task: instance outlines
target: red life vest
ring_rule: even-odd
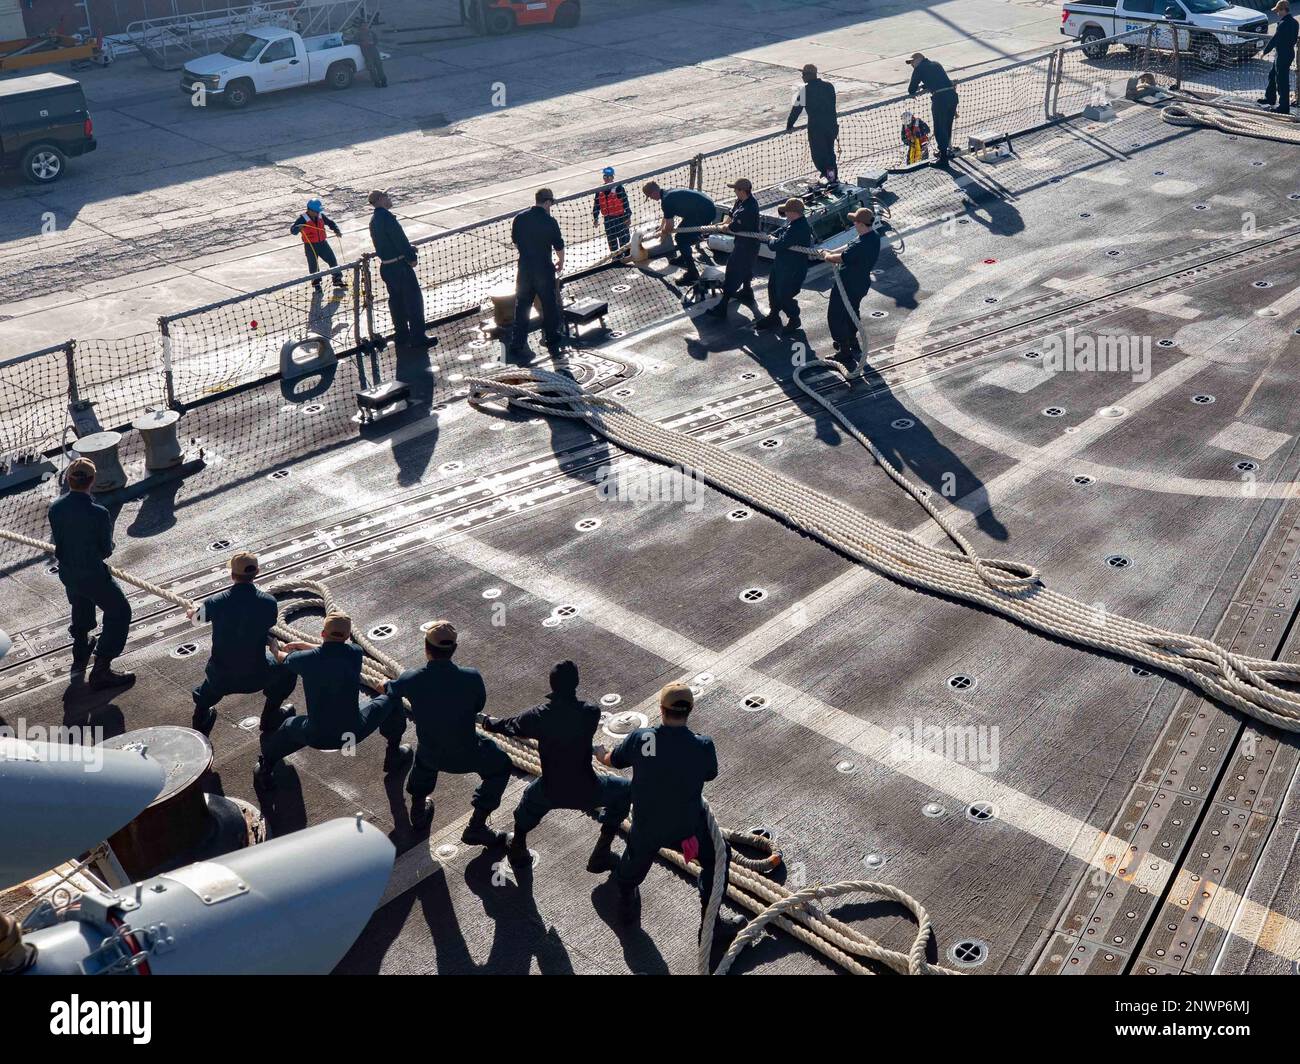
[[[607,217],[621,217],[624,213],[622,197],[618,195],[616,190],[612,189],[608,191],[601,189],[596,192],[599,209],[602,216]]]
[[[313,220],[309,214],[305,213],[301,216],[302,224],[300,230],[300,234],[304,243],[318,243],[326,240],[326,231],[322,214]]]

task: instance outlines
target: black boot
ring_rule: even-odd
[[[97,658],[89,678],[89,686],[95,690],[102,690],[131,685],[135,680],[135,674],[128,672],[120,672],[113,670],[111,660]]]
[[[95,636],[88,636],[81,640],[74,639],[72,650],[72,671],[80,672],[84,671],[98,642]]]
[[[508,842],[508,836],[504,833],[493,828],[489,822],[489,814],[480,810],[475,810],[461,837],[461,841],[469,845],[479,845],[492,848],[505,848]]]
[[[200,710],[196,704],[190,727],[206,736],[210,735],[217,719],[216,707],[210,707],[205,710]]]
[[[276,787],[276,782],[274,777],[275,765],[268,763],[263,755],[259,757],[254,770],[253,779],[255,789],[259,791],[273,791]]]
[[[762,331],[776,329],[780,324],[780,318],[774,313],[770,313],[757,319],[752,323],[754,329]]]
[[[263,710],[260,723],[260,734],[268,734],[277,730],[286,721],[294,716],[295,710],[293,705],[287,703],[280,705],[266,705]]]
[[[514,865],[529,866],[532,862],[532,857],[527,845],[527,832],[521,831],[517,828],[509,837],[509,844],[507,848],[507,859]]]
[[[610,871],[616,866],[617,860],[612,853],[611,846],[616,833],[615,829],[603,827],[587,863],[587,871],[591,873],[602,873]]]
[[[428,796],[412,796],[410,807],[410,819],[412,827],[417,830],[428,826],[431,822],[433,814],[433,803]]]
[[[413,756],[412,748],[408,745],[393,743],[388,746],[386,752],[383,764],[383,770],[386,775],[391,775],[401,771],[409,764]]]
[[[641,901],[639,887],[624,888],[620,884],[620,918],[625,926],[633,926],[639,923],[640,917]]]

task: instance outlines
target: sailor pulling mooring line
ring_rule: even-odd
[[[631,783],[618,775],[594,772],[592,761],[595,734],[601,723],[601,708],[578,698],[579,674],[577,665],[568,660],[557,663],[548,676],[550,693],[546,701],[509,719],[480,715],[481,726],[492,735],[531,740],[537,744],[542,774],[527,786],[514,813],[514,826],[507,855],[513,863],[532,863],[526,836],[554,809],[574,809],[600,818],[601,830],[586,866],[587,872],[600,873],[612,870],[617,862],[610,848],[621,824],[630,815],[632,799]]]
[[[294,715],[294,706],[284,703],[296,685],[297,675],[272,653],[278,648],[270,634],[278,619],[279,604],[274,597],[254,586],[259,570],[258,557],[248,552],[238,552],[228,561],[232,586],[186,611],[192,621],[212,624],[212,648],[203,683],[193,691],[194,711],[192,728],[209,736],[217,718],[215,706],[229,694],[262,692],[265,699],[260,725],[262,735],[275,731],[285,719]]]
[[[65,590],[71,609],[69,632],[73,639],[72,655],[74,672],[82,672],[94,654],[94,664],[88,680],[91,689],[102,690],[132,684],[135,674],[113,670],[113,662],[124,650],[132,614],[128,600],[105,562],[113,554],[113,522],[109,512],[90,497],[96,478],[96,466],[88,458],[77,458],[68,466],[65,479],[69,491],[51,504],[48,516],[58,568],[57,575]],[[98,639],[91,635],[96,626],[96,609],[102,611],[102,626]]]
[[[727,222],[718,231],[732,234],[733,246],[725,267],[723,288],[717,304],[704,313],[719,318],[726,318],[729,301],[734,298],[750,306],[758,314],[757,301],[752,288],[753,277],[761,246],[760,241],[750,234],[757,233],[760,228],[760,213],[757,200],[753,195],[751,180],[741,177],[730,185],[736,196],[735,204],[727,212]]]
[[[814,233],[807,219],[803,200],[791,196],[779,210],[787,223],[774,237],[770,245],[775,254],[768,280],[769,312],[752,324],[755,329],[764,330],[781,328],[781,314],[786,314],[785,330],[794,331],[801,327],[800,309],[797,300],[809,268],[808,251],[815,242]]]
[[[701,278],[694,258],[694,249],[704,232],[710,231],[718,216],[716,205],[702,192],[687,188],[662,189],[658,182],[652,180],[643,185],[643,193],[648,199],[660,203],[664,215],[659,234],[661,241],[672,233],[678,256],[669,260],[670,264],[683,266],[684,271],[678,280],[678,284],[693,284]]]
[[[481,781],[472,798],[473,813],[460,839],[467,844],[497,848],[506,847],[508,836],[491,825],[489,815],[499,807],[510,777],[510,759],[496,744],[476,731],[476,721],[486,706],[486,688],[479,670],[455,664],[452,660],[458,645],[458,631],[449,621],[438,619],[429,626],[424,639],[425,665],[404,671],[386,685],[385,692],[377,701],[404,722],[403,698],[410,704],[409,717],[415,724],[418,744],[406,787],[411,799],[410,821],[415,829],[427,827],[432,819],[432,798],[441,772],[478,775]]]

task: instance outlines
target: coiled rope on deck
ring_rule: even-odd
[[[1262,111],[1257,108],[1220,99],[1205,98],[1184,92],[1168,90],[1175,100],[1161,108],[1161,120],[1168,124],[1185,127],[1211,128],[1233,135],[1300,145],[1300,124],[1292,116]]]

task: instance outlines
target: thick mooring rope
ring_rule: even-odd
[[[761,875],[780,866],[783,858],[770,838],[758,834],[722,829],[705,802],[705,809],[715,855],[713,888],[697,950],[697,974],[710,974],[712,932],[722,899],[724,840],[768,854],[754,859],[732,850],[726,894],[736,905],[757,914],[734,941],[714,974],[726,974],[745,945],[758,940],[771,923],[854,974],[876,974],[860,961],[872,960],[903,974],[961,974],[926,962],[925,953],[932,932],[928,912],[914,899],[887,883],[859,881],[793,891]],[[895,901],[910,911],[917,923],[917,934],[907,954],[888,949],[861,932],[817,910],[814,902],[848,893],[872,894]],[[289,625],[288,618],[306,608],[327,612],[340,608],[330,588],[322,582],[306,579],[288,579],[268,585],[266,590],[282,599],[277,623],[270,633],[282,642],[320,643],[320,636]],[[401,664],[354,628],[353,639],[365,652],[361,679],[366,687],[378,693],[403,670]],[[535,742],[478,731],[502,748],[517,769],[537,777],[542,771]],[[197,607],[196,602],[116,566],[107,566],[114,576],[185,611]],[[55,547],[50,543],[0,528],[0,538],[52,556]],[[699,876],[701,866],[674,850],[662,849],[659,856],[691,877]],[[621,826],[626,834],[632,823],[626,819]],[[608,771],[597,763],[597,772]]]
[[[488,377],[468,380],[471,403],[504,402],[536,413],[580,419],[618,447],[662,464],[687,469],[713,487],[780,520],[874,570],[906,584],[980,605],[1053,637],[1130,659],[1182,677],[1224,704],[1284,730],[1300,731],[1300,695],[1272,682],[1300,683],[1300,665],[1238,655],[1207,639],[1173,632],[1109,613],[1044,587],[1033,567],[1000,559],[981,559],[902,474],[885,463],[888,472],[924,506],[961,549],[947,551],[872,518],[845,503],[778,474],[752,460],[637,417],[616,401],[589,393],[570,378],[541,369],[507,369]],[[840,366],[816,359],[796,374],[802,388],[812,394],[803,377],[812,370],[845,373]],[[850,433],[884,463],[877,449],[837,411],[823,403]]]
[[[1272,113],[1250,106],[1217,99],[1206,99],[1183,92],[1170,92],[1175,101],[1161,108],[1161,121],[1176,126],[1210,128],[1239,136],[1277,141],[1285,143],[1300,144],[1300,123],[1291,116]]]

